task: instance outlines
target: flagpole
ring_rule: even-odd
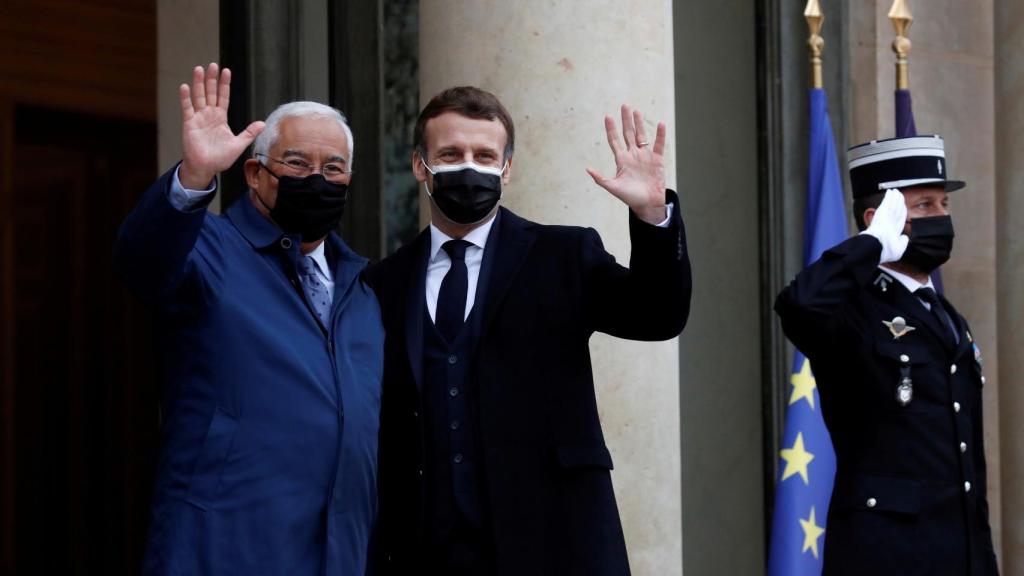
[[[912,44],[906,35],[913,21],[913,17],[909,9],[908,0],[894,0],[889,12],[888,17],[892,23],[896,36],[892,44],[892,49],[897,54],[896,67],[896,90],[909,90],[909,70],[908,57]]]
[[[810,35],[808,40],[808,44],[811,54],[811,87],[817,89],[823,89],[822,62],[822,53],[824,45],[824,40],[820,35],[824,17],[820,7],[819,0],[808,0],[805,10],[804,15],[810,29]]]

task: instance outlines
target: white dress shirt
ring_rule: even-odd
[[[924,284],[907,275],[888,268],[884,266],[880,266],[881,269],[898,281],[909,290],[925,308],[930,311],[932,307],[930,303],[916,296],[916,291],[923,287],[934,289],[934,285],[930,275]]]
[[[430,227],[431,244],[426,277],[426,298],[429,317],[434,320],[441,283],[451,266],[451,260],[446,251],[442,249],[443,243],[453,239],[441,231],[431,222]],[[463,239],[470,243],[465,252],[465,261],[468,272],[468,289],[464,319],[469,315],[475,301],[475,295],[482,263],[484,249],[490,231],[497,216],[495,216],[466,235]]]

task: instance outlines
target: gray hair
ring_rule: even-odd
[[[264,130],[256,137],[253,146],[253,157],[269,154],[270,150],[277,142],[279,135],[279,125],[282,120],[293,117],[305,117],[318,116],[336,120],[342,128],[348,140],[349,154],[347,160],[349,170],[352,166],[354,155],[354,139],[345,117],[340,111],[334,108],[317,102],[307,101],[293,101],[279,106],[266,118]]]

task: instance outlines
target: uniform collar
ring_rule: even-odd
[[[907,275],[889,268],[882,266],[878,267],[886,274],[887,274],[899,282],[913,295],[919,288],[930,288],[934,291],[934,285],[930,275],[926,282],[922,283]]]

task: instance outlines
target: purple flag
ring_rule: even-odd
[[[917,135],[917,131],[914,118],[912,106],[912,98],[909,89],[897,89],[895,92],[895,115],[896,137],[908,137]],[[944,293],[941,271],[937,268],[931,275],[933,283],[938,293]]]
[[[895,91],[895,115],[896,137],[900,138],[905,137],[916,136],[917,132],[913,115],[911,94],[909,90],[899,89]]]

